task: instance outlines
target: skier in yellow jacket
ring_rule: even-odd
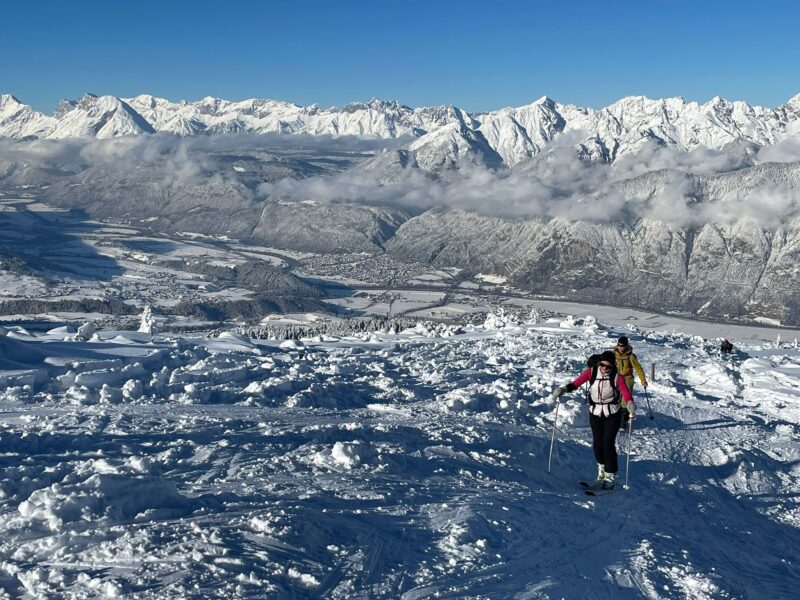
[[[633,394],[634,384],[634,369],[646,391],[648,384],[644,372],[638,360],[629,343],[628,337],[622,335],[618,340],[614,352],[618,374],[625,379],[628,388]],[[628,419],[627,409],[624,413],[623,423],[627,423]],[[623,402],[623,408],[626,408],[627,403]]]

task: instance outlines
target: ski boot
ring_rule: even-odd
[[[604,480],[607,475],[604,468],[604,464],[598,463],[597,468],[597,476],[594,482],[593,487],[600,488]]]

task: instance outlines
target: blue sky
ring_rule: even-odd
[[[540,1],[356,0],[247,2],[143,0],[133,3],[88,0],[4,2],[0,14],[0,89],[49,114],[61,98],[79,98],[85,91],[127,97],[144,92],[171,99],[195,100],[208,95],[234,100],[257,97],[328,106],[378,97],[417,106],[451,103],[473,112],[526,104],[544,95],[577,105],[601,107],[627,95],[678,96],[703,102],[716,95],[774,107],[800,92],[800,44],[796,42],[800,3],[787,1],[742,2],[738,0]]]

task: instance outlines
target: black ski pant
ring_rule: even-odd
[[[616,473],[618,470],[618,459],[616,449],[616,438],[621,425],[622,415],[622,410],[618,410],[617,412],[607,417],[594,415],[590,413],[590,424],[593,436],[593,448],[596,462],[604,465],[604,468],[607,473]]]

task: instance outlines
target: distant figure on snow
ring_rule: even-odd
[[[620,336],[614,350],[614,354],[617,371],[625,379],[628,389],[632,396],[635,383],[633,373],[634,369],[646,391],[648,384],[644,372],[636,356],[631,347],[627,336]],[[622,427],[626,426],[629,418],[626,403],[622,403],[623,412]]]
[[[585,382],[589,382],[590,423],[593,437],[593,449],[597,465],[597,479],[602,485],[602,489],[612,489],[618,468],[618,459],[616,449],[616,438],[622,422],[621,399],[626,401],[627,409],[631,419],[635,418],[635,404],[624,377],[617,372],[615,357],[613,351],[606,351],[599,355],[595,364],[584,371],[572,382],[555,390],[552,395],[556,400],[565,393],[574,391]]]
[[[723,339],[721,343],[720,348],[721,353],[731,353],[733,350],[733,344],[726,338],[724,339]]]

